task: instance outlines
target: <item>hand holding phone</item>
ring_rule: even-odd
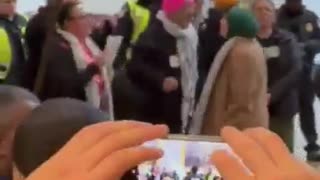
[[[263,179],[267,180],[276,179],[305,180],[316,180],[320,179],[320,173],[314,169],[313,169],[306,163],[296,159],[289,151],[283,142],[280,137],[268,130],[261,128],[249,129],[243,132],[238,131],[234,128],[228,127],[222,131],[222,137],[225,142],[229,144],[235,153],[239,155],[245,165],[250,171],[247,171],[238,160],[223,151],[217,152],[213,155],[213,162],[222,175],[224,179],[233,180],[256,180]]]
[[[211,158],[212,152],[223,150],[232,153],[232,152],[229,146],[221,141],[219,138],[212,137],[198,136],[192,136],[174,135],[166,139],[157,140],[148,142],[143,146],[150,147],[154,147],[162,149],[164,152],[164,157],[156,161],[149,162],[142,164],[138,167],[138,171],[137,175],[139,180],[151,179],[162,180],[174,180],[178,179],[193,180],[212,180],[221,179],[220,174],[210,160]]]

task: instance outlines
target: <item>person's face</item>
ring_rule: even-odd
[[[261,0],[257,2],[253,8],[253,11],[262,29],[263,28],[272,28],[273,24],[274,24],[276,19],[276,15],[275,10],[272,4],[265,0]]]
[[[84,37],[88,36],[91,32],[92,28],[89,22],[88,16],[84,13],[80,7],[76,6],[72,9],[72,11],[70,15],[69,21],[67,22],[68,24],[67,26],[72,29],[73,29],[73,31],[77,33],[77,35]]]
[[[182,28],[184,29],[188,28],[194,17],[195,11],[195,4],[188,4],[190,5],[186,5],[186,6],[176,13],[169,15],[169,17],[171,20]]]
[[[15,14],[16,10],[16,0],[0,0],[0,15],[10,16]]]
[[[220,34],[221,36],[226,38],[228,34],[228,28],[229,30],[228,23],[225,17],[221,19],[220,22]]]

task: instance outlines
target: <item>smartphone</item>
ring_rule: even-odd
[[[215,167],[210,161],[210,158],[213,152],[219,150],[224,150],[228,152],[232,153],[231,149],[227,144],[222,142],[220,138],[215,137],[197,136],[172,135],[167,139],[161,139],[145,143],[143,146],[150,147],[156,147],[162,149],[164,152],[164,157],[156,161],[151,162],[147,162],[138,166],[134,171],[137,179],[142,180],[217,180],[222,179],[218,171]]]

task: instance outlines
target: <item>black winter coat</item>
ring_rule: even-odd
[[[320,52],[320,28],[319,19],[317,15],[313,12],[306,9],[303,9],[301,14],[294,16],[288,14],[284,5],[280,10],[278,17],[278,23],[279,27],[287,30],[293,33],[304,48],[304,67],[310,75],[311,71],[311,67],[313,63],[316,54]]]
[[[157,18],[155,20],[141,37],[133,49],[133,56],[131,61],[128,66],[128,76],[136,86],[142,90],[145,94],[144,104],[140,112],[140,120],[158,124],[166,124],[170,127],[171,133],[180,133],[182,124],[181,120],[180,109],[182,96],[181,87],[177,90],[168,94],[163,91],[163,82],[166,77],[174,77],[180,82],[181,72],[179,67],[173,66],[170,63],[170,59],[174,58],[178,58],[176,39],[165,30],[162,23]]]
[[[43,7],[45,8],[40,8],[38,13],[30,20],[26,29],[26,37],[25,41],[28,51],[28,55],[29,55],[24,74],[22,85],[29,90],[33,90],[41,58],[47,35],[51,33],[55,30],[55,18],[54,16],[56,9],[49,7]]]
[[[273,117],[278,117],[287,119],[291,119],[298,111],[298,100],[297,91],[299,84],[299,79],[302,68],[302,52],[294,35],[286,31],[282,30],[275,30],[269,39],[266,40],[273,42],[273,45],[266,46],[262,41],[264,41],[258,38],[262,45],[266,55],[269,48],[277,49],[273,51],[279,50],[279,54],[278,57],[270,58],[267,57],[268,81],[268,86],[271,97],[269,108],[270,116]]]
[[[41,82],[42,86],[39,95],[42,100],[46,100],[52,98],[67,97],[81,100],[86,101],[85,88],[87,84],[93,77],[93,76],[99,72],[97,65],[92,64],[87,66],[87,68],[80,71],[79,72],[77,68],[73,57],[72,50],[68,42],[60,35],[55,33],[49,37],[44,48],[43,55],[41,60],[44,64],[44,69],[42,76],[43,78]]]
[[[197,100],[200,95],[210,69],[212,63],[216,55],[222,46],[224,44],[225,40],[220,34],[220,21],[223,17],[223,13],[215,9],[210,9],[208,13],[208,17],[202,24],[201,23],[198,31],[199,37],[199,43],[198,54],[199,58],[198,63],[199,78],[197,90]]]

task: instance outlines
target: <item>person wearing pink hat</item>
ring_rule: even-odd
[[[141,109],[138,114],[138,119],[144,121],[157,124],[164,124],[168,125],[172,133],[180,133],[185,130],[192,115],[194,109],[195,97],[195,90],[198,77],[197,62],[197,56],[198,38],[197,33],[192,24],[196,7],[194,0],[163,0],[162,5],[162,9],[157,14],[155,19],[148,28],[141,36],[140,39],[133,48],[132,60],[128,65],[128,75],[133,84],[142,90],[146,96]]]

